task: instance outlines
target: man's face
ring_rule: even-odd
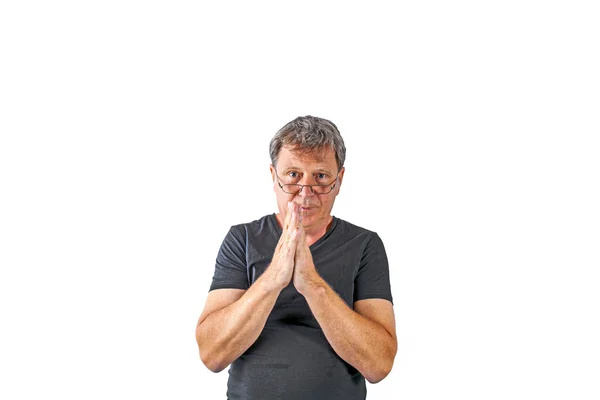
[[[333,148],[329,146],[312,152],[294,151],[293,147],[283,146],[280,151],[276,167],[270,166],[279,211],[283,217],[287,212],[287,202],[292,201],[298,205],[302,224],[305,228],[316,227],[322,224],[328,225],[334,202],[340,188],[344,172],[344,168],[338,173],[337,164]],[[279,186],[278,182],[282,184],[319,185],[328,185],[327,191],[335,182],[335,188],[328,194],[314,194],[309,187],[305,187],[297,194],[287,194]]]

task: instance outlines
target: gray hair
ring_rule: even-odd
[[[305,116],[303,117],[298,117],[281,128],[272,139],[270,143],[270,156],[272,164],[276,166],[280,150],[284,146],[292,146],[299,150],[308,152],[321,149],[328,146],[332,147],[335,153],[339,173],[344,164],[346,156],[346,150],[344,142],[336,125],[330,121],[325,119],[312,116]]]

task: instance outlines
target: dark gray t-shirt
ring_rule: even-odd
[[[230,365],[227,396],[231,400],[309,399],[314,400],[363,400],[367,397],[364,377],[353,367],[340,358],[334,351],[311,312],[305,299],[291,283],[280,294],[262,332],[254,344]],[[320,275],[352,309],[355,301],[372,298],[392,300],[387,259],[383,243],[377,234],[334,217],[330,229],[310,247],[315,266]],[[265,271],[271,260],[282,232],[274,213],[253,222],[232,226],[223,242],[217,257],[215,272],[210,290],[226,288],[247,289]]]

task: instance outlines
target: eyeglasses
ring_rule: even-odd
[[[282,184],[276,170],[276,174],[279,187],[286,193],[296,195],[302,191],[304,187],[309,187],[313,194],[322,195],[330,193],[335,187],[338,179],[338,175],[332,183],[326,185],[316,184],[312,185],[290,184]]]

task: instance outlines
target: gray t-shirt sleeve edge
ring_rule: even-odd
[[[209,291],[228,288],[233,289],[248,289],[248,278],[246,264],[246,235],[244,227],[240,225],[233,225],[230,229],[223,241],[219,250],[216,260],[213,278]]]
[[[388,300],[393,304],[390,281],[388,260],[382,240],[375,232],[372,232],[369,239],[366,244],[358,271],[355,280],[354,302],[375,298]]]

